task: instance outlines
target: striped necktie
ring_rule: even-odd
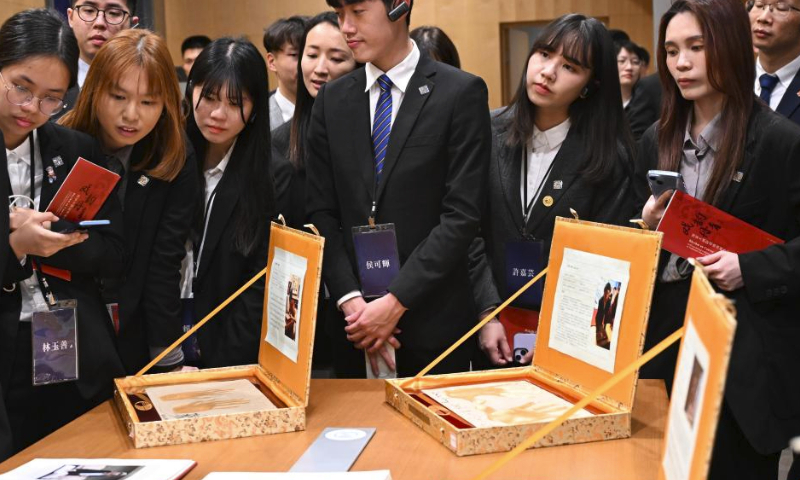
[[[372,135],[374,162],[375,161],[376,180],[379,184],[383,169],[391,130],[392,106],[392,99],[391,92],[392,82],[385,73],[378,78],[378,82],[380,89],[380,93],[374,116]]]

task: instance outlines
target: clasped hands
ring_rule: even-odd
[[[64,234],[50,231],[51,223],[58,221],[58,217],[49,212],[39,212],[31,209],[15,207],[9,214],[9,225],[10,229],[9,244],[17,257],[20,261],[24,256],[29,254],[42,257],[48,257],[64,249],[82,242],[88,238],[88,233],[76,232]]]
[[[704,266],[705,273],[722,291],[734,291],[744,286],[738,254],[727,251],[719,251],[712,254],[696,258],[697,262]],[[661,195],[657,200],[653,195],[647,200],[642,213],[642,219],[652,228],[656,228],[664,214],[668,202],[674,191],[670,190]]]
[[[377,355],[381,356],[392,371],[396,371],[396,365],[386,349],[386,343],[398,350],[401,345],[395,336],[401,332],[397,327],[400,318],[407,310],[393,294],[390,293],[369,303],[364,302],[363,297],[355,297],[343,303],[341,307],[345,315],[347,339],[357,348],[367,352],[373,373],[377,376],[379,372],[377,361]]]

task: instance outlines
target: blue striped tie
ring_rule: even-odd
[[[392,104],[391,90],[392,82],[385,73],[378,78],[378,82],[380,89],[380,93],[375,113],[372,134],[373,150],[376,173],[376,179],[379,184],[383,169],[391,130]]]

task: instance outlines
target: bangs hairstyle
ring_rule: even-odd
[[[659,126],[658,144],[659,168],[663,170],[678,171],[683,157],[683,145],[686,128],[694,103],[683,98],[676,82],[669,72],[666,62],[666,30],[671,20],[680,13],[689,13],[695,16],[702,30],[708,80],[711,87],[724,95],[718,128],[721,133],[720,147],[709,178],[703,200],[716,206],[744,158],[748,121],[754,106],[755,59],[750,53],[753,49],[749,17],[744,5],[737,0],[677,0],[663,16],[660,24],[657,57],[659,74],[663,89],[663,103]]]
[[[591,182],[599,182],[606,179],[614,173],[618,158],[624,157],[626,170],[632,168],[633,142],[623,110],[615,48],[609,33],[600,21],[580,14],[567,14],[551,22],[537,38],[528,56],[522,78],[512,101],[502,114],[509,118],[507,145],[512,148],[523,147],[533,135],[536,106],[529,100],[527,86],[527,65],[534,54],[542,51],[552,53],[558,52],[569,61],[590,71],[585,98],[579,97],[569,107],[569,115],[573,129],[583,137],[586,160],[581,172]]]
[[[245,127],[238,136],[226,172],[239,180],[240,184],[240,193],[234,228],[234,247],[246,257],[254,252],[268,230],[268,223],[274,213],[275,204],[273,182],[269,170],[271,143],[269,116],[269,88],[266,63],[257,48],[246,39],[225,37],[214,41],[206,47],[196,59],[188,79],[185,97],[189,106],[187,125],[188,136],[197,153],[198,171],[202,173],[208,144],[197,125],[193,111],[207,98],[226,97],[231,104],[239,106],[239,112]],[[252,100],[253,108],[249,118],[244,117],[243,100],[245,96]],[[195,97],[193,93],[195,87],[200,87],[199,95]]]
[[[126,29],[117,34],[100,49],[92,63],[75,106],[59,122],[64,125],[99,138],[101,129],[98,117],[98,111],[103,99],[116,89],[122,77],[131,75],[133,69],[138,68],[146,75],[148,92],[164,102],[163,110],[154,128],[143,138],[144,154],[141,162],[132,166],[133,171],[144,171],[150,176],[163,181],[173,181],[178,175],[186,162],[186,145],[183,137],[184,127],[179,86],[165,41],[155,33],[142,29]]]
[[[72,88],[77,82],[79,49],[77,41],[72,30],[64,18],[54,10],[46,9],[31,9],[17,13],[6,20],[0,28],[0,69],[34,57],[53,57],[61,61],[68,71],[69,82],[67,87]]]

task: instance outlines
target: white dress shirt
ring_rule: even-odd
[[[290,101],[281,93],[280,89],[277,89],[274,94],[277,103],[280,109],[283,122],[287,122],[292,119],[295,109],[295,104]]]
[[[78,74],[77,81],[79,88],[82,88],[86,78],[90,65],[86,62],[83,59],[79,58],[78,63]]]
[[[192,287],[192,283],[195,275],[199,268],[207,231],[208,223],[213,207],[216,188],[221,180],[229,162],[232,153],[236,144],[236,140],[229,149],[221,161],[215,166],[208,169],[204,172],[205,184],[205,200],[206,210],[204,213],[204,222],[202,239],[198,251],[199,256],[195,267],[194,262],[193,246],[191,240],[187,240],[186,247],[187,254],[184,258],[182,265],[181,298],[193,298]]]
[[[13,194],[31,197],[30,175],[31,171],[31,147],[30,142],[27,138],[23,143],[13,150],[6,149],[8,174]],[[22,304],[20,317],[20,321],[30,321],[34,311],[48,311],[49,309],[40,288],[36,275],[34,274],[19,283]],[[34,185],[36,192],[33,205],[26,205],[38,211],[41,194],[43,175],[41,168],[42,162],[38,140],[38,136],[34,130],[33,136],[36,147],[35,151],[34,166],[35,170]],[[25,206],[23,202],[16,205]]]
[[[771,94],[769,105],[772,110],[776,110],[788,88],[800,69],[800,55],[792,61],[776,71],[771,73],[777,76],[779,81],[776,84]],[[761,87],[758,79],[764,74],[769,72],[765,71],[759,60],[756,61],[756,76],[754,90],[757,96],[761,94]],[[799,92],[789,92],[789,94],[798,94]]]
[[[520,197],[522,201],[523,216],[527,213],[528,204],[537,200],[540,187],[544,182],[551,166],[569,132],[572,123],[568,117],[564,122],[545,131],[541,131],[535,125],[533,134],[523,153],[523,163],[521,167]],[[527,200],[525,191],[527,185]]]
[[[402,61],[388,71],[384,72],[370,62],[365,65],[366,81],[365,92],[369,92],[370,106],[370,132],[372,132],[372,126],[374,122],[375,112],[380,96],[380,86],[377,79],[384,74],[388,76],[392,83],[391,92],[392,101],[391,124],[395,121],[409,83],[417,67],[420,57],[420,52],[414,40],[409,40],[412,45],[412,50]],[[341,308],[342,304],[348,300],[361,296],[361,292],[354,290],[341,297],[337,302],[337,307]]]

